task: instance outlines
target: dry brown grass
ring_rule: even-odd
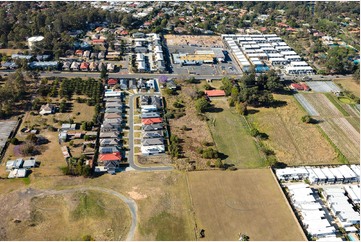
[[[2,218],[1,224],[7,229],[0,236],[1,240],[82,240],[83,235],[90,235],[96,240],[124,240],[128,232],[130,225],[130,214],[125,204],[112,196],[98,192],[79,192],[57,195],[47,195],[36,197],[33,196],[38,194],[39,190],[23,190],[0,197],[0,203],[6,207],[6,211],[1,212]],[[20,223],[13,223],[14,219],[21,221]]]
[[[195,89],[197,85],[184,85],[181,92],[176,96],[166,96],[167,107],[174,110],[173,104],[177,98],[181,100],[185,103],[185,111],[186,115],[177,119],[170,119],[169,123],[170,123],[171,134],[177,136],[182,139],[181,146],[184,153],[184,156],[188,158],[192,161],[196,161],[197,168],[201,169],[206,168],[206,164],[207,160],[202,158],[196,151],[197,149],[202,147],[202,142],[213,142],[213,140],[210,131],[206,122],[201,120],[197,116],[197,112],[194,105],[194,101],[187,93]],[[180,129],[185,125],[191,130],[185,131]]]
[[[239,232],[249,236],[251,240],[261,240],[265,241],[270,240],[306,240],[306,239],[285,198],[270,170],[267,169],[247,170],[240,170],[233,172],[216,171],[198,172],[193,172],[188,175],[193,204],[195,211],[198,230],[205,229],[205,236],[204,240],[239,240]]]
[[[3,54],[8,55],[6,56],[11,56],[12,54],[16,54],[20,52],[21,52],[25,51],[21,49],[0,49],[0,53]]]
[[[275,151],[278,160],[289,165],[312,164],[318,164],[337,163],[336,154],[331,146],[321,134],[317,127],[311,124],[306,124],[301,121],[301,117],[307,114],[297,106],[296,100],[292,96],[282,95],[274,95],[275,99],[287,102],[286,106],[274,108],[260,108],[256,109],[258,112],[249,116],[249,120],[253,122],[260,132],[263,132],[269,135],[269,139],[263,142]]]
[[[54,176],[56,177],[38,177],[31,182],[29,187],[36,190],[41,189],[45,192],[49,189],[54,190],[59,190],[75,188],[80,186],[93,187],[102,187],[111,189],[135,200],[138,207],[138,223],[134,240],[195,240],[194,233],[194,221],[191,212],[191,207],[189,197],[187,193],[187,185],[184,173],[174,171],[172,172],[125,172],[112,176],[107,174],[93,179],[86,179],[82,177]],[[60,209],[64,216],[59,216],[46,217],[47,230],[45,240],[59,240],[64,239],[81,240],[81,238],[75,237],[70,238],[70,235],[77,236],[76,231],[82,231],[85,235],[87,231],[92,230],[91,235],[102,234],[103,230],[103,224],[109,224],[108,222],[113,219],[115,225],[122,229],[129,222],[128,218],[120,217],[116,218],[111,215],[101,216],[96,221],[98,227],[94,227],[94,220],[90,219],[85,219],[82,224],[77,224],[69,234],[67,238],[65,230],[75,223],[71,223],[69,226],[64,223],[65,215],[71,211],[73,205],[69,204],[66,208],[60,199]],[[0,221],[1,227],[8,229],[11,225],[11,239],[21,239],[14,236],[20,236],[23,231],[22,223],[16,228],[12,219],[16,219],[13,212],[18,210],[18,214],[28,216],[27,212],[32,211],[27,206],[26,193],[20,193],[22,200],[17,203],[15,193],[6,193],[0,193],[0,205],[7,208],[14,207],[14,210],[6,209],[0,210],[0,217],[5,218]],[[8,192],[9,186],[13,189],[19,189],[24,186],[22,182],[18,180],[3,180],[0,185],[0,189],[4,188]],[[42,240],[39,236],[45,235],[40,230],[45,228],[40,224],[40,228],[34,231],[38,233],[22,239],[30,240]],[[98,240],[109,240],[104,237],[97,237]],[[31,229],[30,227],[26,234],[29,235]],[[54,230],[64,231],[63,234]],[[48,206],[55,206],[53,203]],[[128,232],[127,228],[124,233]],[[52,214],[44,214],[48,216]],[[52,233],[54,236],[50,237]]]
[[[166,35],[164,36],[166,40],[168,45],[173,46],[183,45],[187,45],[187,43],[190,45],[195,44],[199,46],[200,47],[206,47],[219,46],[223,47],[224,45],[222,41],[220,36],[206,36],[198,35],[200,36],[194,35]]]
[[[338,84],[341,84],[343,88],[353,93],[355,96],[360,97],[360,87],[359,83],[355,83],[357,82],[351,77],[347,78],[340,78],[334,79],[334,82]]]

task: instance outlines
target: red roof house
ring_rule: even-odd
[[[105,43],[105,39],[95,39],[91,41],[93,42],[91,43],[96,44],[104,44]]]
[[[284,28],[290,27],[286,24],[281,22],[276,24],[278,25],[276,26],[282,27],[286,27]]]
[[[89,67],[89,63],[85,62],[82,62],[80,66],[80,69],[83,71],[87,71]]]
[[[110,161],[120,161],[121,159],[121,157],[120,152],[113,152],[115,153],[101,154],[99,156],[99,161],[103,162]]]
[[[307,84],[302,83],[298,84],[300,83],[292,83],[291,86],[292,89],[296,90],[305,91],[309,91],[310,89]]]
[[[75,55],[80,56],[84,55],[83,54],[83,51],[81,50],[76,50],[75,53]]]
[[[114,85],[118,83],[119,82],[115,79],[111,78],[112,79],[108,79],[108,85]]]
[[[119,34],[124,36],[129,34],[130,33],[126,30],[124,30],[120,32],[121,33]]]
[[[162,123],[163,122],[162,118],[148,118],[146,119],[142,119],[142,124],[145,125],[149,125],[158,123]]]
[[[222,90],[205,90],[205,94],[209,97],[219,97],[226,96],[225,92]]]

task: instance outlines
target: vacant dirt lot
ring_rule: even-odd
[[[93,187],[102,187],[111,189],[135,200],[138,208],[138,223],[136,229],[135,240],[195,240],[194,221],[191,211],[191,207],[186,180],[184,173],[173,171],[175,172],[123,172],[114,176],[106,175],[91,179],[79,177],[56,176],[50,177],[39,177],[32,179],[33,174],[30,175],[31,181],[27,186],[21,179],[2,180],[0,184],[0,206],[5,209],[0,210],[0,216],[8,219],[0,221],[0,238],[4,240],[1,236],[2,232],[10,228],[13,237],[6,237],[10,240],[21,240],[20,235],[29,224],[25,218],[30,218],[30,202],[27,193],[21,192],[26,188],[42,191],[72,189],[82,186]],[[96,221],[90,216],[81,220],[66,225],[67,214],[83,214],[74,212],[77,207],[73,197],[69,198],[59,196],[54,198],[48,197],[33,202],[41,207],[50,208],[59,206],[62,210],[56,212],[54,216],[48,211],[41,211],[45,221],[38,224],[39,228],[29,227],[26,234],[30,234],[33,229],[38,234],[32,234],[33,237],[24,237],[23,240],[82,240],[81,236],[89,234],[98,240],[118,240],[120,237],[111,237],[116,230],[110,225],[119,226],[118,234],[124,239],[129,229],[124,227],[128,218],[123,209],[119,209],[120,215],[111,210],[98,214],[101,210],[96,206],[105,206],[111,208],[117,206],[119,200],[109,200],[101,194],[89,200],[101,199],[103,205],[89,201],[89,214],[95,213],[97,217]],[[24,218],[20,224],[14,224],[13,219]],[[105,238],[108,227],[112,229],[110,236]],[[67,232],[72,224],[75,231]],[[76,235],[76,231],[83,232]],[[47,228],[46,233],[42,230]],[[13,215],[17,213],[20,217]],[[49,237],[39,237],[45,235]]]
[[[57,195],[39,195],[39,190],[31,189],[27,189],[0,196],[0,202],[3,208],[0,213],[2,218],[0,222],[1,231],[0,236],[0,240],[82,240],[83,236],[89,235],[96,240],[124,240],[128,232],[130,225],[130,214],[126,205],[112,196],[98,192],[76,192],[67,194]]]
[[[205,36],[199,35],[201,36],[191,35],[166,35],[164,36],[167,42],[167,45],[173,46],[186,45],[196,45],[200,47],[214,47],[216,46],[221,47],[225,46],[223,44],[220,36]]]
[[[314,164],[318,164],[337,163],[336,154],[331,146],[314,125],[310,124],[306,124],[301,121],[301,117],[307,114],[298,107],[296,101],[292,96],[284,95],[274,95],[274,99],[286,102],[286,105],[275,108],[260,108],[256,109],[257,113],[249,115],[249,119],[257,128],[261,132],[266,133],[270,137],[263,142],[275,151],[278,160],[289,165]]]
[[[273,177],[270,170],[266,169],[249,169],[247,170],[240,170],[233,172],[215,171],[201,172],[193,172],[188,175],[193,204],[195,211],[198,229],[205,229],[205,236],[204,240],[238,240],[240,232],[249,236],[251,240],[306,240],[300,227],[286,201],[282,192]]]
[[[341,84],[343,88],[353,93],[355,96],[360,97],[360,85],[352,78],[340,78],[338,79],[334,79],[334,82],[338,84]]]
[[[249,130],[245,121],[241,116],[235,113],[234,108],[230,109],[228,103],[224,98],[219,100],[212,100],[212,102],[215,106],[216,111],[207,113],[209,120],[208,124],[217,147],[218,151],[222,153],[226,163],[233,164],[237,167],[242,168],[255,168],[264,166],[264,163],[261,158],[259,152],[253,139],[250,135],[248,130]]]

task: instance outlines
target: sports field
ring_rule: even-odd
[[[215,111],[207,113],[209,119],[208,124],[212,134],[215,143],[219,152],[223,153],[224,157],[225,157],[224,162],[229,164],[233,164],[239,168],[255,168],[264,166],[264,162],[261,158],[253,137],[249,133],[249,129],[243,117],[235,113],[234,109],[230,109],[226,100],[222,99],[223,100],[212,100],[212,102],[215,106]]]
[[[307,114],[306,112],[299,107],[297,101],[291,95],[274,95],[275,99],[285,102],[285,105],[275,108],[257,108],[256,113],[248,115],[249,121],[253,123],[260,132],[266,133],[269,137],[267,140],[263,141],[268,147],[275,151],[275,154],[279,162],[285,163],[289,165],[314,164],[318,164],[337,163],[336,154],[332,146],[327,141],[313,124],[306,124],[301,121],[301,117]]]
[[[241,233],[248,235],[251,241],[256,240],[306,240],[304,235],[285,198],[283,193],[269,169],[249,169],[232,172],[217,171],[197,172],[193,172],[188,174],[191,193],[198,229],[205,229],[205,236],[204,240],[238,240]]]

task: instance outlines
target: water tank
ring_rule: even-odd
[[[34,36],[29,38],[28,37],[28,41],[27,39],[28,43],[29,49],[33,50],[36,45],[44,39],[44,37],[42,36]]]

